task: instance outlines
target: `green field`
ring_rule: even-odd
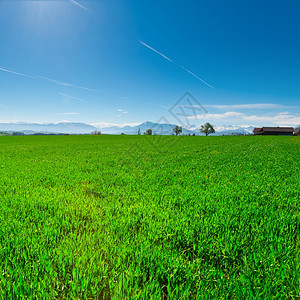
[[[224,299],[299,299],[299,192],[300,172],[299,137],[266,137],[260,136],[222,137],[96,136],[31,136],[25,137],[0,137],[0,291],[1,299]]]

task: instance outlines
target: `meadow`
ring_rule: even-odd
[[[211,137],[103,136],[44,136],[0,137],[0,299],[298,299],[300,295],[299,268],[299,192],[300,172],[299,137],[246,136],[242,137]]]

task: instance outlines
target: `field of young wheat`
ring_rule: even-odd
[[[295,299],[299,297],[299,192],[300,172],[299,137],[269,137],[257,136],[235,137],[191,137],[125,136],[62,136],[0,137],[0,297],[8,299],[256,299]]]

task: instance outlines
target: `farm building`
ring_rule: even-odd
[[[256,135],[293,135],[294,131],[294,128],[292,127],[263,127],[261,128],[254,128],[253,132],[255,136]]]
[[[262,131],[262,128],[254,128],[253,132],[255,136],[256,135],[261,133],[260,132]]]

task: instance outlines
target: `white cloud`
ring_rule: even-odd
[[[123,109],[118,109],[118,112],[120,112],[124,114],[128,114],[128,111],[123,111]]]
[[[285,106],[280,104],[268,103],[254,103],[250,104],[246,104],[228,105],[204,105],[205,107],[218,109],[222,110],[233,109],[276,109],[289,108],[289,106]]]
[[[236,123],[238,122],[242,124],[249,123],[258,125],[262,126],[271,124],[272,125],[277,125],[296,126],[300,124],[300,114],[291,114],[288,112],[282,112],[272,116],[268,115],[246,115],[245,113],[230,111],[232,112],[227,112],[220,114],[209,114],[211,113],[206,114],[191,116],[187,119],[201,119],[202,121],[217,122],[221,120],[224,122],[231,123],[233,122]]]
[[[225,119],[229,117],[240,117],[244,115],[243,113],[237,112],[225,112],[227,113],[219,114],[213,114],[209,113],[200,115],[196,115],[187,117],[189,119],[204,119],[202,118],[209,119]]]
[[[300,116],[298,115],[291,115],[287,112],[283,112],[285,113],[279,113],[278,115],[272,116],[259,116],[253,115],[249,116],[245,116],[242,118],[246,121],[249,121],[258,123],[259,122],[262,124],[267,122],[270,123],[278,125],[299,125],[300,123]]]
[[[233,130],[244,129],[246,131],[251,133],[253,130],[253,128],[251,128],[256,126],[248,125],[226,125],[228,126],[223,125],[221,126],[214,126],[214,130],[215,128],[216,132],[220,132],[228,130]],[[200,126],[199,127],[200,129]]]
[[[96,127],[100,129],[102,128],[113,127],[117,127],[121,128],[127,126],[132,126],[130,127],[139,125],[142,123],[125,123],[121,124],[106,122],[97,122],[99,123],[95,123],[91,124],[91,125]]]
[[[289,115],[289,112],[287,110],[286,112],[282,112],[277,115]]]

